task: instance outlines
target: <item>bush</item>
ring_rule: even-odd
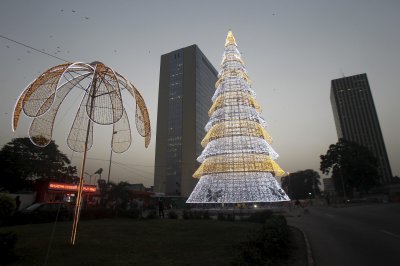
[[[280,258],[286,258],[288,254],[287,253],[289,242],[289,229],[285,217],[282,215],[278,215],[276,216],[272,216],[272,218],[266,221],[266,222],[262,229],[264,238],[265,242],[264,252],[268,254],[273,257]]]
[[[235,221],[235,214],[233,213],[226,213],[221,212],[217,213],[217,220],[224,221]]]
[[[0,257],[2,261],[6,263],[14,261],[17,257],[15,253],[15,248],[17,240],[17,237],[16,233],[12,232],[8,232],[6,233],[0,233]]]
[[[190,219],[192,218],[192,214],[190,210],[183,210],[182,217],[184,219]]]
[[[16,209],[16,206],[15,199],[14,199],[7,194],[3,193],[0,193],[0,221],[9,217],[13,215]]]
[[[236,258],[234,264],[237,265],[274,265],[278,261],[288,258],[289,236],[289,229],[287,225],[285,217],[281,215],[277,216],[273,216],[267,220],[260,230],[252,233],[249,237],[249,240],[240,244],[238,248],[239,250],[239,258]]]
[[[210,218],[208,212],[209,211],[198,211],[184,210],[182,216],[183,219],[208,219]]]
[[[235,214],[233,213],[227,213],[226,216],[226,220],[229,221],[235,221]]]
[[[128,210],[122,209],[118,209],[117,213],[118,217],[126,218],[137,219],[140,217],[140,211],[137,209],[132,209]]]
[[[192,214],[192,218],[195,219],[202,219],[203,217],[203,211],[193,211]]]
[[[88,209],[82,209],[80,215],[80,219],[85,220],[97,219],[114,218],[115,214],[115,210],[111,209],[103,208],[90,208]]]
[[[156,211],[154,210],[150,210],[146,217],[144,218],[149,219],[156,219],[158,216]]]
[[[173,219],[178,219],[178,215],[175,211],[171,210],[168,212],[168,218]]]
[[[270,210],[263,210],[261,211],[256,211],[252,213],[251,214],[247,219],[248,221],[252,222],[263,223],[273,215],[273,212]]]

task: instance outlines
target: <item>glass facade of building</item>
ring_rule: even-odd
[[[368,148],[371,152],[378,160],[380,165],[379,170],[381,177],[381,183],[386,184],[390,182],[392,174],[379,122],[372,95],[366,73],[332,80],[331,87],[331,100],[338,138],[343,138],[357,143]]]
[[[217,79],[217,72],[197,46],[192,45],[161,56],[157,126],[154,187],[156,192],[160,192],[170,195],[176,195],[189,196],[197,181],[192,176],[198,165],[196,158],[201,154],[202,148],[200,143],[206,133],[204,128],[209,119],[208,110],[212,103],[211,99],[215,89],[215,83]]]
[[[201,146],[201,142],[204,137],[206,133],[204,128],[209,120],[208,111],[212,104],[212,100],[211,99],[215,91],[214,86],[216,79],[216,71],[214,68],[202,54],[198,53],[196,60],[198,62],[196,65],[196,72],[198,73],[198,77],[196,80],[196,88],[198,88],[196,91],[196,158],[199,156],[204,148]],[[214,84],[212,84],[212,88],[210,91],[210,81],[214,81]]]
[[[182,162],[182,133],[183,120],[182,122],[183,107],[182,103],[183,97],[183,51],[179,50],[169,57],[169,80],[168,115],[167,157],[166,172],[166,190],[171,194],[180,194],[179,190],[180,178],[182,174],[182,170],[180,166]]]

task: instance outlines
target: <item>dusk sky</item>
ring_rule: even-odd
[[[154,1],[57,1],[53,0],[39,1],[1,0],[0,9],[0,147],[17,137],[27,137],[31,120],[24,115],[16,132],[11,131],[11,118],[15,102],[26,86],[48,68],[64,62],[6,39],[11,39],[71,62],[84,62],[101,61],[131,81],[141,93],[147,105],[151,119],[152,139],[148,149],[144,149],[144,139],[138,135],[134,126],[134,100],[129,94],[123,93],[124,103],[132,126],[133,144],[126,153],[113,155],[113,164],[111,170],[111,181],[127,181],[131,183],[144,183],[147,187],[153,184],[159,73],[161,55],[196,43],[217,70],[219,70],[227,32],[230,28],[235,36],[259,103],[263,110],[262,115],[269,124],[268,130],[274,141],[272,146],[280,155],[277,162],[285,171],[292,172],[308,169],[319,170],[320,155],[325,154],[330,144],[337,143],[337,138],[330,100],[330,83],[332,79],[363,73],[367,73],[392,169],[394,175],[400,176],[400,110],[398,102],[400,98],[399,78],[400,74],[400,1],[358,1],[354,0],[276,1],[189,1],[164,0]],[[60,148],[79,169],[81,162],[82,154],[74,153],[67,147],[66,140],[81,99],[78,93],[69,95],[68,100],[61,108],[56,119],[53,138]],[[100,167],[104,169],[102,178],[107,178],[112,126],[95,126],[93,147],[88,153],[87,172],[92,174]]]

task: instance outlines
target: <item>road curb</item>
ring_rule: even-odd
[[[302,234],[306,245],[307,258],[308,266],[315,266],[315,263],[313,257],[311,246],[307,235],[303,230],[296,226],[290,225],[290,226],[294,227],[299,230]]]
[[[307,252],[307,256],[308,264],[309,266],[313,266],[315,265],[313,257],[312,252],[311,246],[307,235],[304,231],[300,229],[300,230],[302,233],[306,244]]]

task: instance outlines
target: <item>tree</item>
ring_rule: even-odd
[[[321,184],[320,177],[319,173],[311,169],[306,169],[308,170],[299,171],[292,173],[286,176],[282,177],[282,187],[286,189],[290,198],[293,199],[305,199],[310,197],[315,198],[315,196],[320,195],[320,190],[319,185]]]
[[[0,193],[0,226],[3,220],[12,215],[16,210],[16,202],[14,198],[10,197],[10,195],[4,193]]]
[[[30,188],[34,180],[42,178],[49,179],[61,180],[66,177],[76,174],[76,167],[70,165],[70,161],[67,156],[60,152],[57,146],[53,140],[45,147],[39,147],[32,144],[29,138],[17,138],[4,145],[0,152],[0,161],[2,166],[0,168],[0,188],[12,192],[14,192],[21,189]]]
[[[352,196],[353,190],[356,189],[360,192],[368,193],[370,189],[379,184],[378,161],[367,148],[356,143],[342,139],[339,139],[338,143],[330,145],[330,146],[326,154],[321,156],[320,170],[325,174],[331,173],[336,191],[343,194],[345,196]]]
[[[397,176],[393,176],[391,180],[390,184],[400,184],[400,177]]]
[[[128,182],[123,181],[116,184],[110,181],[109,186],[108,197],[108,201],[115,201],[116,203],[116,207],[123,208],[125,208],[130,198],[131,193],[128,189],[130,185]]]

